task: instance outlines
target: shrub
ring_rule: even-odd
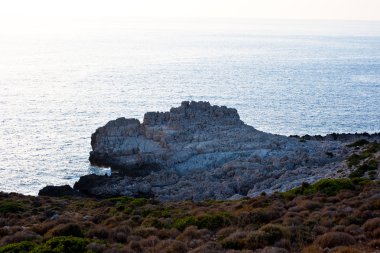
[[[267,234],[262,231],[255,231],[250,233],[245,241],[245,247],[247,247],[250,249],[255,249],[262,248],[265,246],[270,244],[269,239],[267,239]],[[274,243],[273,241],[272,243]]]
[[[216,234],[217,238],[221,240],[227,237],[231,234],[235,232],[236,230],[237,232],[237,227],[230,226],[232,227],[226,227],[219,230]]]
[[[136,228],[133,232],[134,235],[136,235],[140,236],[144,238],[146,238],[152,235],[156,235],[156,234],[158,230],[156,228],[152,227],[140,227]]]
[[[348,165],[350,167],[358,165],[361,161],[366,159],[370,157],[377,152],[380,151],[380,143],[374,142],[368,145],[367,149],[366,149],[359,154],[354,154],[347,158]]]
[[[157,232],[157,236],[162,240],[163,239],[173,239],[177,237],[180,233],[177,229],[173,228],[171,229],[162,229]]]
[[[289,191],[284,193],[285,197],[290,194],[301,195],[307,195],[314,194],[318,192],[319,192],[323,193],[329,196],[334,196],[340,191],[345,189],[350,190],[354,190],[355,186],[351,180],[346,178],[343,178],[339,179],[322,179],[319,181],[313,184],[308,187],[301,187],[295,188]]]
[[[337,246],[341,246],[352,245],[356,243],[355,238],[350,235],[346,233],[342,232],[329,232],[320,236],[315,240],[316,244],[322,247],[323,248],[333,248]]]
[[[172,253],[180,253],[187,252],[187,246],[183,243],[179,241],[173,240],[165,240],[159,242],[154,249],[156,249],[152,252]]]
[[[14,234],[8,235],[1,239],[0,244],[5,245],[5,244],[22,242],[23,241],[30,241],[38,239],[40,236],[32,232],[28,231],[19,231]]]
[[[111,239],[116,242],[120,243],[124,243],[127,242],[127,239],[129,235],[130,235],[132,230],[131,229],[125,222],[122,222],[119,226],[111,230]]]
[[[363,146],[370,143],[368,142],[370,141],[368,141],[364,139],[360,139],[362,140],[359,140],[355,142],[348,145],[346,146],[349,147],[359,147]]]
[[[244,238],[245,239],[247,235],[247,232],[243,231],[237,231],[235,232],[230,234],[229,236],[222,240],[222,247],[226,249],[231,249],[240,250],[244,248],[245,244]]]
[[[47,221],[49,222],[45,222],[38,224],[37,224],[31,227],[31,230],[41,235],[43,235],[58,224],[57,221]]]
[[[142,223],[143,226],[150,227],[154,227],[159,229],[164,228],[168,226],[168,222],[162,218],[152,218],[151,217],[144,219],[144,221]]]
[[[310,200],[304,200],[300,205],[305,208],[309,210],[313,210],[318,209],[322,207],[322,204],[318,202]]]
[[[90,243],[89,243],[86,248],[88,250],[92,253],[94,252],[97,253],[101,253],[105,251],[107,247],[106,246],[106,245],[94,242]]]
[[[287,228],[277,224],[267,224],[262,227],[257,231],[252,232],[248,237],[246,241],[246,246],[250,249],[256,249],[271,245],[272,245],[276,242],[282,239],[289,239],[290,237],[290,232]]]
[[[49,231],[48,232],[46,235],[47,239],[48,238],[60,236],[66,236],[83,237],[83,234],[81,229],[79,225],[72,223],[68,223],[70,224],[60,224]]]
[[[241,227],[243,227],[249,224],[253,224],[257,226],[258,227],[263,224],[265,224],[271,221],[280,217],[281,217],[281,212],[277,212],[273,209],[268,207],[266,208],[256,208],[254,209],[250,212],[242,212],[237,218],[237,224]]]
[[[216,213],[214,214],[206,214],[198,217],[192,216],[188,216],[181,218],[175,219],[173,223],[172,227],[176,228],[182,231],[183,230],[187,227],[194,225],[200,228],[206,228],[212,230],[214,230],[222,227],[227,226],[231,223],[231,215],[227,213]]]
[[[4,200],[0,202],[0,214],[17,213],[26,211],[26,208],[24,204],[18,201],[8,200]]]
[[[319,247],[315,245],[309,245],[311,246],[305,247],[302,251],[302,253],[323,253],[324,251]]]
[[[117,207],[128,205],[137,206],[142,206],[147,203],[147,199],[143,198],[136,198],[124,196],[120,197],[110,198],[105,201],[109,201],[112,203]]]
[[[196,222],[196,225],[200,228],[206,228],[212,230],[213,230],[226,226],[230,225],[231,221],[231,215],[227,213],[218,213],[214,214],[207,214],[198,218]]]
[[[196,217],[192,216],[186,216],[188,217],[179,218],[174,220],[173,225],[173,227],[178,229],[179,230],[183,231],[186,227],[194,225],[196,225],[197,219]]]
[[[112,238],[115,242],[122,243],[126,243],[128,239],[128,235],[126,233],[122,232],[117,232],[117,231],[112,234]]]
[[[159,218],[168,218],[173,216],[173,214],[182,212],[181,211],[174,208],[162,207],[156,208],[152,208],[152,207],[150,208],[144,208],[142,212],[143,217],[144,216],[147,216]]]
[[[337,248],[337,249],[332,252],[334,253],[359,253],[363,252],[356,249],[349,247],[341,247]]]
[[[199,239],[206,240],[210,238],[210,231],[209,231],[206,229],[198,229],[198,228],[194,226],[189,226],[191,227],[187,227],[176,239],[184,242],[189,242],[195,239]]]
[[[27,253],[31,251],[36,245],[35,243],[28,241],[24,241],[22,242],[14,243],[6,245],[7,246],[0,247],[0,253]]]
[[[109,237],[109,232],[106,228],[99,226],[96,227],[91,229],[87,232],[87,236],[91,238],[106,239]]]
[[[361,159],[362,160],[366,158],[361,156],[362,155],[357,154],[353,154],[347,158],[347,162],[349,167],[356,166],[360,163]]]
[[[372,240],[369,244],[371,247],[376,248],[380,248],[380,239],[375,239],[377,240]]]
[[[219,244],[218,244],[214,242],[208,242],[188,252],[191,253],[210,253],[223,252]]]
[[[373,231],[372,236],[377,239],[380,239],[380,227],[378,228],[377,228]]]
[[[378,166],[378,162],[375,160],[370,160],[357,168],[354,172],[350,173],[349,178],[358,178],[363,177],[365,173],[369,171],[369,172],[373,172],[376,174],[375,170],[377,170]]]
[[[366,231],[370,231],[370,232],[375,230],[376,229],[380,227],[380,218],[374,218],[367,220],[363,225],[363,229]]]
[[[360,226],[355,224],[351,224],[351,225],[345,227],[344,232],[348,233],[355,236],[358,235],[362,234],[363,232],[363,231]]]
[[[139,243],[142,248],[151,248],[155,246],[159,242],[159,238],[155,236],[149,236],[148,238],[144,239],[142,239]]]
[[[262,253],[289,253],[289,251],[283,248],[275,247],[266,247],[261,251],[259,252]]]
[[[245,244],[243,240],[232,240],[226,239],[222,241],[222,247],[226,249],[230,249],[239,250],[243,249],[243,248]]]
[[[86,247],[88,243],[88,240],[86,239],[70,236],[62,236],[60,237],[55,237],[49,240],[45,243],[33,249],[32,253],[86,253],[87,251]]]

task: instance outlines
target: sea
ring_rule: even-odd
[[[0,191],[36,195],[41,188],[47,185],[73,184],[83,175],[90,173],[109,173],[109,169],[93,167],[88,162],[91,135],[97,128],[118,117],[142,119],[146,111],[167,111],[172,107],[179,106],[181,101],[208,101],[214,105],[224,105],[238,109],[242,121],[260,130],[281,135],[291,135],[368,132],[380,132],[380,22],[363,21],[263,20],[237,19],[123,18],[92,17],[86,18],[15,18],[9,17],[0,19]]]

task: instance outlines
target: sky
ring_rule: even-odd
[[[127,17],[204,17],[238,18],[271,19],[295,19],[350,20],[380,20],[380,0],[132,0],[17,0],[0,0],[0,17],[45,17],[49,16],[68,17],[83,17],[104,16]]]

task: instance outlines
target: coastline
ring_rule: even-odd
[[[15,193],[0,193],[0,252],[35,252],[116,253],[159,252],[226,253],[243,252],[258,253],[323,252],[346,253],[372,252],[379,247],[380,211],[379,197],[380,193],[379,169],[380,157],[380,134],[332,134],[324,136],[282,136],[261,132],[241,122],[235,109],[213,106],[204,102],[183,102],[180,107],[172,109],[167,113],[147,113],[143,123],[133,119],[117,119],[98,129],[92,136],[92,163],[109,163],[113,172],[110,176],[85,175],[73,186],[48,186],[40,190],[39,196],[27,196]],[[198,150],[180,161],[172,149],[177,147],[183,158],[183,150]],[[173,157],[177,160],[173,165],[186,170],[173,170],[165,167],[165,163],[172,164]],[[222,156],[222,163],[210,162],[210,158],[219,161]],[[204,169],[188,166],[193,164]]]
[[[241,121],[237,110],[223,106],[213,106],[206,102],[183,101],[179,107],[172,108],[167,112],[149,112],[144,115],[144,120],[120,118],[109,122],[104,126],[97,129],[91,138],[92,151],[89,160],[93,165],[111,167],[111,176],[87,175],[83,176],[74,185],[74,189],[68,187],[47,187],[41,190],[39,194],[52,196],[63,195],[84,195],[103,198],[121,196],[153,198],[162,201],[177,201],[182,200],[201,201],[209,199],[223,200],[257,196],[262,193],[271,194],[275,192],[284,192],[306,183],[312,184],[323,178],[345,178],[364,164],[379,160],[377,156],[380,133],[331,134],[324,136],[284,136],[261,132]],[[373,146],[374,149],[370,155],[353,165],[346,161]],[[358,147],[351,143],[360,143]],[[379,172],[374,176],[379,179]]]

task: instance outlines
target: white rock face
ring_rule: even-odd
[[[170,200],[189,199],[193,200],[214,199],[226,199],[238,196],[254,196],[264,192],[283,191],[299,185],[303,182],[312,182],[335,173],[347,151],[340,141],[312,141],[300,142],[299,139],[265,133],[243,123],[235,109],[220,106],[212,106],[207,102],[182,102],[181,107],[173,108],[168,112],[146,112],[142,125],[138,120],[121,118],[108,123],[93,134],[91,142],[93,150],[90,154],[90,160],[92,164],[111,167],[113,171],[124,174],[116,184],[114,179],[111,185],[100,185],[93,189],[93,193],[103,193],[133,195],[139,192],[149,192],[161,200]]]

